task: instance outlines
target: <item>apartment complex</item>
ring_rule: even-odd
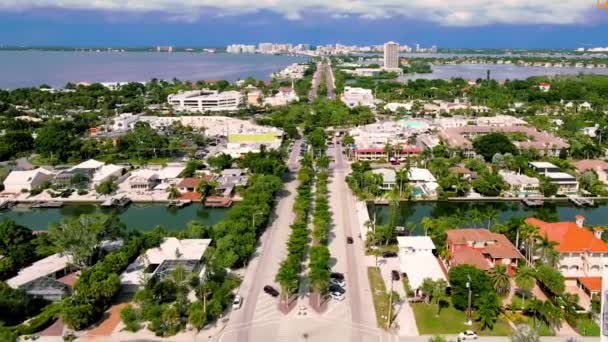
[[[193,112],[204,112],[233,111],[237,111],[239,107],[243,102],[243,97],[241,93],[237,91],[233,91],[219,92],[215,90],[195,90],[191,91],[182,91],[168,96],[168,102],[175,110],[179,110]]]
[[[384,58],[383,60],[385,69],[395,69],[399,68],[399,44],[391,41],[384,44]]]

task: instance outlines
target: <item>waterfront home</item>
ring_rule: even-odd
[[[53,176],[52,172],[43,168],[36,168],[38,169],[23,171],[11,171],[3,182],[4,186],[4,193],[10,193],[17,194],[25,190],[30,191],[37,188],[46,181],[50,181]]]
[[[581,287],[588,295],[601,291],[601,279],[604,269],[608,267],[608,244],[602,240],[603,227],[588,228],[584,226],[584,219],[583,215],[577,215],[574,222],[570,221],[550,223],[534,218],[526,218],[525,223],[538,228],[538,235],[556,243],[554,250],[558,252],[559,256],[557,268],[566,279],[567,292],[575,291]],[[536,260],[542,257],[536,250],[532,257]]]
[[[525,220],[526,224],[532,225],[538,228],[538,234],[552,241],[558,243],[553,247],[559,254],[558,270],[567,278],[586,277],[601,277],[603,268],[607,267],[608,263],[608,244],[601,239],[603,229],[599,227],[591,229],[584,227],[584,217],[578,214],[573,221],[549,223],[535,218],[529,218]],[[538,259],[541,255],[535,254],[533,258]]]
[[[117,165],[112,164],[102,165],[102,167],[94,173],[92,181],[93,185],[96,185],[103,182],[111,179],[115,179],[118,181],[127,172],[125,167]]]
[[[500,170],[499,174],[503,179],[509,188],[508,190],[513,196],[518,197],[524,197],[531,196],[540,195],[540,181],[536,178],[527,176],[527,175],[505,170]]]
[[[178,182],[176,186],[179,192],[182,193],[195,192],[197,187],[203,179],[202,178],[188,177],[184,178]]]
[[[482,270],[487,270],[497,265],[504,265],[510,273],[513,273],[513,266],[517,266],[519,260],[522,256],[508,239],[504,235],[500,234],[494,233],[486,229],[451,229],[446,232],[447,236],[447,253],[446,262],[451,267],[464,264],[468,264],[476,267]]]
[[[376,169],[372,170],[372,173],[376,175],[381,175],[382,177],[382,182],[381,189],[385,191],[388,191],[392,189],[396,186],[396,172],[394,169],[384,168],[379,168],[381,169]]]
[[[123,291],[131,293],[137,291],[140,287],[144,285],[143,280],[154,278],[158,281],[161,281],[171,274],[174,269],[178,267],[182,268],[188,273],[198,275],[199,279],[203,279],[205,274],[205,268],[201,260],[211,241],[210,239],[186,239],[180,240],[173,237],[164,239],[160,246],[148,250],[127,267],[127,268],[120,276],[120,284]]]
[[[160,180],[156,171],[147,169],[142,169],[134,171],[131,175],[127,180],[130,189],[149,190],[160,184]]]
[[[462,179],[467,180],[473,180],[477,178],[478,176],[477,172],[471,170],[467,168],[462,165],[456,165],[458,166],[450,167],[448,171],[452,174],[462,177]]]
[[[35,262],[31,265],[19,271],[17,275],[5,281],[12,288],[22,290],[34,297],[38,297],[53,301],[61,300],[65,296],[71,293],[71,288],[67,283],[73,283],[70,279],[66,277],[69,273],[70,258],[66,255],[62,255],[57,253]]]
[[[429,236],[406,236],[408,237],[399,236],[397,238],[399,249],[400,272],[406,275],[411,289],[417,298],[421,296],[420,287],[425,279],[432,279],[433,281],[444,280],[447,282],[446,273],[440,260],[435,256],[436,252],[435,245]]]
[[[438,184],[436,179],[429,170],[421,168],[413,167],[408,170],[408,177],[409,183],[415,186],[417,190],[415,190],[415,195],[421,195],[425,194],[429,196],[435,195],[438,187]]]
[[[587,171],[592,171],[596,173],[599,181],[603,182],[604,184],[608,184],[608,162],[601,160],[581,160],[573,163],[578,173],[581,174]]]
[[[88,185],[92,181],[94,176],[104,165],[104,163],[93,159],[88,160],[67,169],[59,171],[54,178],[53,182],[57,185],[63,187],[69,187],[71,184],[75,176],[80,176],[82,181],[83,181]]]
[[[572,194],[578,192],[579,185],[577,179],[573,176],[567,173],[561,171],[558,167],[553,164],[549,162],[537,161],[539,162],[529,162],[529,166],[534,170],[548,179],[552,183],[558,186],[558,194]]]

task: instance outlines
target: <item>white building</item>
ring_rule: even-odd
[[[407,111],[411,111],[413,108],[413,102],[401,103],[392,102],[385,105],[384,109],[388,111],[395,112],[400,111],[398,110],[403,109]]]
[[[391,41],[384,44],[384,58],[383,60],[385,69],[395,69],[399,68],[399,44]]]
[[[264,104],[272,106],[272,107],[285,106],[289,103],[299,101],[299,98],[296,93],[293,87],[280,87],[278,93],[273,96],[268,97],[264,99]]]
[[[381,169],[376,169],[372,170],[372,173],[377,175],[381,175],[383,180],[383,183],[381,187],[382,190],[388,191],[394,188],[396,184],[396,172],[394,169],[384,168],[379,168]]]
[[[43,182],[48,181],[54,176],[52,172],[42,168],[37,168],[37,169],[25,171],[11,171],[4,181],[4,192],[11,193],[19,193],[23,190],[30,191],[40,186]]]
[[[341,96],[341,101],[346,104],[349,108],[353,108],[358,106],[362,106],[371,108],[375,108],[375,99],[370,89],[346,86],[342,95]]]
[[[431,196],[435,195],[438,187],[439,186],[436,179],[428,169],[413,167],[408,170],[408,179],[410,183],[415,186],[418,190],[414,195],[423,195],[418,191],[422,190],[426,195]]]
[[[119,131],[117,132],[126,131],[132,129],[135,124],[139,119],[139,115],[130,113],[122,113],[113,119],[111,127],[113,131]]]
[[[174,109],[179,110],[195,112],[205,112],[209,111],[213,112],[224,111],[237,111],[243,100],[243,95],[237,91],[231,91],[219,92],[215,90],[196,90],[192,91],[183,91],[168,96],[168,102]]]
[[[433,252],[436,248],[430,237],[426,236],[411,236],[405,237],[399,236],[397,238],[399,249],[400,272],[406,274],[408,279],[410,288],[414,291],[417,297],[421,295],[419,290],[424,280],[428,278],[434,281],[441,280],[447,281],[445,274]]]
[[[125,167],[117,165],[111,164],[101,166],[93,175],[93,179],[92,180],[94,185],[104,182],[113,178],[119,179],[126,171]]]
[[[204,275],[204,269],[200,262],[211,241],[210,239],[186,239],[180,240],[173,237],[165,239],[159,247],[150,249],[140,256],[131,264],[127,268],[120,276],[120,284],[124,291],[131,292],[135,292],[139,287],[144,285],[144,281],[153,277],[160,281],[170,275],[172,270],[178,267],[182,267],[186,272],[198,274],[201,279]]]
[[[539,195],[540,193],[539,189],[540,183],[538,179],[533,177],[530,177],[524,174],[519,174],[511,171],[501,170],[500,169],[499,174],[508,185],[509,187],[509,191],[515,196],[519,196],[524,197],[532,195]]]
[[[20,270],[18,274],[12,278],[8,279],[6,282],[11,288],[20,289],[32,296],[54,301],[59,300],[65,295],[70,292],[70,288],[65,284],[57,280],[67,274],[70,258],[66,255],[62,255],[58,253],[37,261],[25,268]]]

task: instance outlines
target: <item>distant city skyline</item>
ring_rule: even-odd
[[[179,47],[202,46],[224,47],[230,44],[256,44],[260,42],[303,43],[314,45],[334,44],[359,45],[382,44],[390,40],[411,46],[437,46],[451,48],[573,48],[599,46],[608,46],[608,40],[603,29],[608,23],[608,10],[595,8],[595,0],[568,0],[559,2],[535,0],[525,2],[476,0],[454,3],[437,8],[434,1],[420,1],[389,0],[377,5],[370,1],[356,1],[350,6],[341,7],[340,3],[312,3],[305,0],[296,2],[284,0],[278,0],[271,5],[242,3],[238,0],[222,3],[205,0],[181,1],[158,0],[152,3],[132,1],[126,4],[117,0],[89,3],[69,1],[57,4],[52,0],[24,0],[0,5],[0,45],[26,46],[119,47],[170,45]]]

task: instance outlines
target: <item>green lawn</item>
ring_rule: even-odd
[[[416,303],[411,305],[415,316],[418,329],[421,335],[450,334],[457,334],[465,330],[475,330],[479,335],[492,336],[507,336],[511,334],[511,329],[507,321],[501,317],[497,320],[493,330],[489,331],[484,331],[480,330],[476,322],[473,322],[473,326],[469,326],[465,325],[466,317],[465,313],[456,309],[451,306],[442,308],[439,318],[436,316],[437,310],[437,306],[433,304]]]
[[[600,336],[600,328],[593,320],[586,318],[580,318],[582,319],[578,319],[577,324],[578,323],[576,327],[573,327],[577,332],[583,336]]]
[[[387,324],[387,319],[389,304],[389,297],[387,293],[386,287],[379,268],[377,267],[368,267],[368,276],[372,293],[373,300],[378,326],[382,328],[386,328]]]

